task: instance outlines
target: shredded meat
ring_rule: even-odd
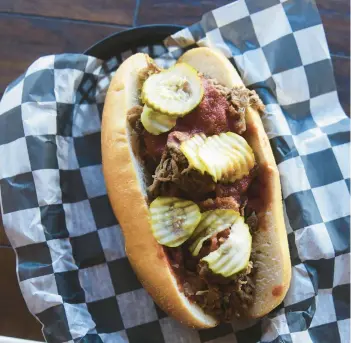
[[[197,257],[193,257],[189,252],[187,242],[182,246],[171,250],[176,250],[176,253],[171,253],[171,260],[176,261],[177,268],[174,269],[178,276],[185,295],[202,307],[206,312],[215,316],[223,321],[229,321],[234,317],[244,317],[247,310],[254,300],[255,284],[255,270],[254,266],[255,252],[252,251],[249,264],[245,270],[239,273],[233,278],[226,278],[220,275],[214,274],[208,267],[207,263],[201,261],[201,258],[218,249],[222,243],[223,244],[230,234],[230,227],[217,234],[214,235],[205,241]],[[212,199],[211,198],[198,203],[202,211],[205,211],[220,208],[230,208],[241,211],[243,216],[246,211],[246,223],[248,224],[251,234],[254,234],[258,227],[258,219],[254,211],[245,208],[247,201],[246,195],[241,204],[232,196]],[[246,183],[242,183],[240,188],[237,183],[235,193],[236,195],[238,190],[246,192],[247,187]],[[227,185],[226,190],[231,189]]]
[[[132,128],[131,133],[132,143],[133,149],[135,156],[139,156],[143,162],[143,163],[148,175],[146,175],[147,183],[151,183],[151,176],[154,172],[159,162],[160,161],[147,153],[147,149],[145,149],[145,144],[144,140],[140,139],[145,131],[142,124],[140,119],[143,108],[142,106],[136,105],[129,110],[127,114],[127,119]]]
[[[218,183],[215,190],[217,198],[218,197],[227,197],[231,196],[235,198],[239,197],[243,194],[246,193],[253,180],[256,176],[258,172],[258,165],[255,165],[250,171],[250,173],[239,180],[235,181],[234,183],[224,184]]]
[[[169,148],[179,151],[179,147],[181,143],[187,140],[191,137],[191,135],[190,133],[182,132],[178,132],[176,131],[169,134],[168,137],[167,143]]]
[[[139,136],[140,143],[142,146],[141,152],[143,153],[143,157],[148,158],[148,164],[153,161],[152,165],[154,165],[154,162],[159,160],[162,154],[163,148],[157,150],[157,146],[164,145],[167,139],[167,135],[156,136],[152,135],[145,130],[140,120],[140,116],[142,112],[143,108],[142,106],[134,106],[127,114],[127,118],[129,122]],[[147,66],[139,71],[138,76],[138,89],[140,90],[143,84],[147,78],[153,74],[159,73],[161,70],[153,61],[149,61]],[[162,142],[157,145],[153,140],[158,140]],[[161,139],[164,138],[164,141]]]
[[[229,107],[227,112],[228,116],[228,121],[230,126],[230,130],[238,134],[243,134],[246,130],[245,112],[249,106],[259,111],[260,112],[264,112],[265,107],[261,100],[255,91],[247,89],[245,86],[235,86],[232,88],[225,87],[220,84],[214,79],[207,79],[227,100],[229,104]]]
[[[174,132],[183,132],[187,134],[193,134],[202,132],[208,135],[218,134],[222,132],[226,132],[230,130],[227,121],[226,113],[228,108],[228,102],[207,80],[203,79],[204,92],[204,96],[201,102],[193,111],[182,118],[178,118],[176,125],[170,134],[166,133],[156,136],[149,133],[145,132],[143,136],[148,154],[155,157],[161,157],[168,142],[168,137]]]
[[[239,212],[240,208],[240,199],[235,198],[231,196],[227,197],[225,197],[219,198],[221,197],[217,197],[214,199],[210,198],[203,201],[198,204],[201,210],[204,211],[212,210],[217,209],[232,209]]]
[[[143,128],[140,119],[142,107],[137,105],[128,112],[127,117],[132,129],[132,134],[138,136],[140,147],[140,155],[152,178],[151,184],[148,188],[149,200],[161,195],[181,197],[187,199],[194,200],[199,206],[202,212],[217,209],[232,209],[244,216],[252,234],[257,230],[259,221],[250,202],[252,198],[250,194],[251,186],[257,174],[257,165],[252,169],[248,175],[231,184],[214,183],[212,179],[208,174],[202,175],[196,170],[191,168],[186,158],[180,150],[180,143],[188,139],[194,134],[202,132],[209,136],[229,131],[242,135],[246,130],[245,116],[247,108],[251,106],[260,111],[264,111],[264,106],[255,91],[248,90],[243,86],[238,86],[231,89],[221,86],[217,81],[203,77],[204,97],[200,104],[190,113],[183,118],[179,118],[175,127],[169,132],[156,136],[149,133]],[[206,262],[200,261],[203,257],[216,250],[226,241],[230,234],[230,228],[226,228],[205,241],[197,257],[192,256],[189,249],[189,241],[176,248],[170,248],[164,247],[180,288],[189,299],[199,305],[208,313],[223,321],[230,321],[233,316],[242,317],[253,302],[255,287],[255,252],[251,253],[250,262],[245,270],[237,274],[232,278],[228,278],[212,273]],[[152,74],[157,73],[161,70],[152,62],[139,73],[139,87]]]
[[[237,274],[232,278],[228,278],[212,273],[206,262],[201,261],[202,258],[218,248],[223,244],[230,234],[230,229],[228,228],[206,240],[200,251],[199,255],[195,257],[190,254],[188,242],[177,248],[165,248],[174,271],[177,276],[178,283],[180,288],[188,298],[196,303],[200,306],[208,313],[215,316],[223,321],[230,321],[233,316],[240,317],[244,315],[254,298],[255,282],[255,270],[254,266],[255,254],[252,252],[248,266],[245,270]]]
[[[264,111],[265,107],[255,91],[247,89],[243,86],[238,86],[232,88],[228,94],[227,98],[230,104],[229,109],[230,126],[233,131],[239,134],[243,134],[246,130],[246,126],[245,115],[246,111],[249,106],[259,111]]]
[[[208,135],[219,134],[223,132],[231,131],[241,135],[246,131],[246,124],[245,117],[246,109],[250,106],[260,111],[264,110],[264,105],[254,90],[250,90],[242,86],[236,86],[231,89],[221,85],[214,79],[210,79],[203,77],[204,95],[203,99],[199,105],[190,113],[183,117],[178,119],[176,125],[172,131],[184,132],[193,134],[202,132]],[[144,131],[144,136],[145,146],[150,156],[157,158],[161,157],[167,143],[168,132],[157,136]],[[151,73],[159,72],[159,68],[155,70],[148,67],[145,72],[141,72],[141,79],[148,76]]]
[[[239,112],[245,112],[245,110],[249,107],[251,107],[255,109],[260,112],[264,111],[265,107],[261,100],[257,94],[256,91],[247,89],[245,86],[236,86],[231,89],[230,94],[230,101],[232,106]]]
[[[162,195],[169,195],[170,190],[173,196],[179,196],[184,195],[191,200],[203,202],[199,204],[202,208],[213,209],[217,208],[232,209],[243,212],[247,201],[243,196],[246,192],[257,172],[257,165],[252,169],[248,175],[233,183],[229,184],[214,183],[210,175],[206,174],[202,175],[197,170],[190,168],[187,159],[180,150],[180,144],[191,136],[189,133],[175,131],[168,135],[167,144],[162,156],[161,160],[155,171],[152,184],[148,188],[149,195],[153,198]]]
[[[228,114],[230,127],[232,132],[234,132],[238,134],[242,134],[246,131],[246,127],[245,112],[240,112],[238,111],[231,105],[228,110]]]
[[[182,118],[178,118],[176,126],[171,130],[174,132],[184,132],[190,134],[200,133],[201,132],[207,135],[212,135],[230,131],[234,132],[238,134],[243,134],[246,130],[245,112],[249,105],[261,111],[265,108],[255,91],[248,90],[243,86],[232,87],[232,89],[219,85],[216,80],[203,78],[204,96],[200,104],[191,112]],[[149,155],[160,158],[161,157],[167,143],[168,133],[163,134],[156,136],[146,132],[144,134],[145,145]]]
[[[197,257],[193,257],[189,252],[188,242],[177,248],[168,248],[171,264],[179,282],[179,286],[187,297],[201,306],[206,312],[215,316],[223,321],[228,321],[234,316],[238,317],[243,316],[252,302],[254,297],[255,284],[254,280],[255,276],[253,265],[254,253],[252,253],[250,262],[246,270],[236,275],[234,279],[222,277],[211,272],[206,263],[201,262],[201,258],[216,250],[223,244],[230,234],[230,228],[214,235],[205,241]],[[253,168],[247,176],[231,184],[214,184],[211,178],[206,179],[204,176],[189,168],[187,160],[179,148],[181,142],[189,138],[191,134],[184,132],[172,132],[168,137],[167,144],[160,163],[156,170],[153,184],[148,188],[152,196],[164,195],[183,197],[186,193],[186,198],[196,200],[203,198],[203,200],[197,201],[201,211],[216,209],[234,209],[244,215],[246,210],[247,200],[246,194],[251,183],[257,173],[257,167]],[[247,221],[251,234],[256,230],[258,221],[254,212],[248,216]]]
[[[243,216],[244,218],[245,214],[245,210],[247,206],[248,202],[248,197],[246,196],[242,196],[241,198],[241,202],[239,211],[242,217]]]
[[[142,125],[140,121],[141,114],[143,110],[143,107],[139,105],[137,105],[133,107],[127,112],[127,119],[132,128],[136,131],[136,132],[139,136],[142,132]]]
[[[217,79],[211,79],[207,78],[208,82],[210,82],[222,95],[228,99],[233,107],[239,112],[245,112],[248,107],[250,106],[258,111],[263,112],[265,107],[255,90],[248,90],[245,86],[241,85],[230,88],[224,86],[218,83]]]
[[[178,190],[177,194],[185,194],[187,198],[194,200],[197,199],[206,198],[206,194],[213,192],[215,188],[215,184],[209,175],[202,175],[197,171],[190,168],[187,159],[181,152],[179,148],[181,142],[189,137],[188,134],[180,132],[172,132],[168,137],[166,148],[163,154],[160,162],[155,171],[153,183],[149,186],[148,191],[151,197],[156,197],[162,195],[168,195],[169,187],[172,187]]]
[[[213,274],[205,262],[200,262],[198,266],[198,270],[200,278],[205,281],[209,290],[208,294],[205,293],[198,297],[197,301],[207,312],[212,313],[224,321],[230,321],[234,315],[238,317],[242,316],[253,301],[254,295],[254,287],[253,262],[250,261],[246,270],[238,274],[232,279],[225,278],[219,275]],[[213,293],[217,294],[216,301],[213,303]],[[211,297],[210,299],[206,298],[209,296]]]
[[[148,66],[144,68],[140,71],[139,72],[138,78],[139,82],[138,87],[140,89],[147,78],[153,74],[159,73],[161,70],[155,63],[150,60],[148,63]]]
[[[229,236],[230,232],[230,228],[228,228],[218,233],[214,234],[214,235],[204,242],[204,243],[199,253],[198,257],[199,259],[218,249],[220,245],[224,243],[225,241]]]

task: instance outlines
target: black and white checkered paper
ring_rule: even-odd
[[[200,22],[179,32],[165,41],[166,47],[140,47],[140,51],[149,52],[162,65],[172,64],[183,50],[197,45],[219,47],[236,66],[246,85],[256,90],[266,104],[266,111],[263,118],[281,175],[287,232],[293,268],[291,286],[283,304],[263,319],[255,322],[248,328],[234,324],[223,324],[214,329],[199,331],[188,329],[166,315],[156,306],[137,280],[125,255],[123,240],[119,226],[113,214],[107,197],[101,168],[100,127],[105,94],[118,63],[136,51],[128,51],[107,63],[84,55],[59,55],[43,57],[32,64],[24,75],[8,86],[0,105],[0,187],[3,222],[10,241],[17,255],[17,268],[20,287],[29,309],[43,325],[43,332],[47,342],[162,343],[188,343],[319,342],[349,342],[350,318],[350,229],[349,120],[344,113],[338,100],[331,61],[321,21],[315,4],[310,0],[239,0],[206,14]]]

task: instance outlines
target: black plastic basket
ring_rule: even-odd
[[[140,46],[147,46],[151,45],[162,44],[163,40],[170,35],[180,30],[185,27],[178,25],[165,25],[161,24],[159,25],[152,25],[142,26],[125,30],[111,35],[98,42],[86,50],[84,54],[90,55],[100,59],[106,60],[130,49],[134,54]]]

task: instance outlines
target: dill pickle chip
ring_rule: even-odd
[[[188,161],[190,167],[196,169],[202,173],[203,175],[205,171],[205,170],[204,166],[199,159],[197,154],[199,146],[200,146],[205,143],[206,135],[201,133],[202,134],[197,134],[195,135],[191,138],[181,143],[180,148],[181,152],[184,154]]]
[[[213,273],[221,275],[225,277],[231,277],[246,268],[249,262],[251,252],[252,238],[247,225],[242,217],[239,217],[231,227],[231,231],[229,236],[226,240],[220,247],[200,260],[207,262],[209,268]]]
[[[159,112],[173,116],[182,117],[192,111],[202,100],[204,93],[202,82],[196,70],[187,64],[183,63],[179,63],[172,67],[157,74],[151,75],[143,84],[141,95],[142,102],[148,106]]]
[[[208,137],[203,144],[199,146],[197,154],[199,159],[204,166],[206,172],[211,175],[214,181],[233,182],[249,174],[250,170],[254,167],[255,160],[253,152],[251,148],[244,138],[232,132],[228,132],[217,135]]]
[[[253,152],[251,148],[245,139],[241,136],[231,132],[225,134],[221,134],[222,141],[226,143],[230,147],[235,146],[235,152],[241,160],[241,166],[243,170],[241,172],[232,174],[232,176],[228,178],[229,182],[233,182],[249,174],[249,171],[254,167],[255,161],[255,157]]]
[[[158,135],[170,131],[176,124],[176,118],[156,111],[146,105],[144,105],[143,111],[141,115],[141,121],[145,129],[150,133],[154,135]]]
[[[194,202],[174,197],[157,197],[150,205],[150,211],[152,230],[154,236],[159,244],[171,247],[177,247],[186,241],[192,234],[201,219],[201,215],[199,207]]]
[[[255,161],[254,153],[249,145],[243,137],[231,132],[219,134],[207,137],[203,134],[196,134],[190,139],[182,143],[180,149],[189,162],[189,166],[201,172],[202,174],[207,173],[212,176],[214,182],[233,182],[249,174],[250,170],[254,167]]]
[[[240,216],[240,215],[237,211],[228,209],[216,209],[218,210],[213,210],[202,213],[202,217],[200,222],[192,235],[192,239],[195,239],[191,245],[189,249],[193,256],[197,256],[202,248],[204,242],[208,239],[226,229],[232,226],[235,222]]]

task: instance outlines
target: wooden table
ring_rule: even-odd
[[[0,51],[0,97],[7,84],[21,74],[37,57],[49,54],[67,52],[81,52],[97,41],[115,32],[140,25],[157,23],[190,24],[200,19],[202,13],[231,2],[227,0],[194,0],[190,1],[180,0],[66,0],[0,0],[0,41],[2,45]],[[0,335],[4,335],[32,339],[42,339],[39,325],[28,312],[19,290],[15,273],[15,260],[14,255],[4,232],[0,220]],[[350,9],[349,0],[316,0],[323,21],[332,57],[339,96],[345,111],[349,114],[349,107],[350,41],[349,23]]]

